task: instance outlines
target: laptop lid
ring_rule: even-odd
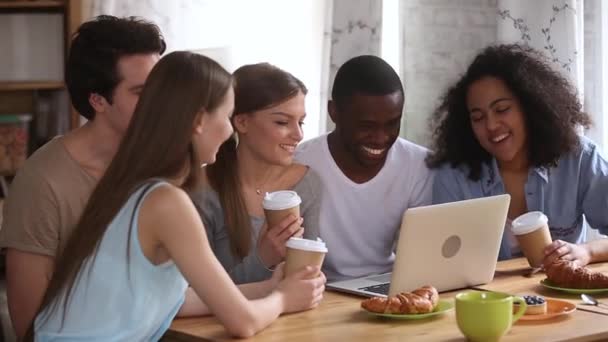
[[[409,292],[424,285],[432,285],[439,291],[445,291],[488,283],[493,279],[510,201],[510,195],[501,195],[429,206],[413,208],[406,211],[403,217],[394,268],[391,280],[389,295],[405,291]]]
[[[423,285],[432,285],[440,291],[445,291],[483,284],[491,281],[494,274],[510,201],[509,194],[428,206],[408,209],[403,216],[393,273],[365,277],[328,283],[326,288],[366,296],[384,296],[401,292],[409,292]]]

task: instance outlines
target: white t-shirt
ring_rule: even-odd
[[[426,149],[399,137],[390,149],[384,166],[374,178],[363,184],[358,184],[349,179],[339,168],[330,153],[326,134],[298,145],[296,158],[300,163],[308,165],[319,174],[323,183],[323,189],[319,224],[320,236],[326,243],[329,251],[325,259],[323,270],[328,279],[332,281],[392,271],[397,237],[403,214],[407,208],[430,204],[432,197],[432,173],[426,166],[424,160],[427,153]]]

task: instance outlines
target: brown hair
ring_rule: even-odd
[[[75,230],[59,258],[39,312],[48,309],[55,310],[63,293],[64,316],[76,276],[88,258],[94,256],[100,242],[113,218],[130,196],[139,186],[152,178],[172,178],[186,171],[186,181],[182,187],[188,188],[196,184],[200,164],[192,142],[192,132],[194,123],[202,109],[206,112],[214,111],[222,102],[232,83],[231,75],[214,61],[204,56],[182,51],[169,54],[158,62],[149,75],[126,133],[113,160],[94,190]],[[33,331],[30,325],[30,336]]]
[[[234,255],[241,259],[249,254],[251,239],[251,225],[248,213],[242,194],[241,184],[238,178],[237,144],[236,133],[220,147],[215,163],[207,167],[206,172],[211,186],[218,194],[224,213],[225,224],[231,244],[231,250]],[[307,94],[307,89],[301,81],[291,74],[279,68],[268,63],[260,63],[240,67],[233,74],[235,81],[235,108],[233,116],[247,114],[274,106],[290,99],[300,93]]]
[[[95,120],[95,111],[89,102],[89,98],[92,93],[97,93],[104,97],[109,103],[113,104],[113,92],[123,78],[118,69],[118,62],[122,57],[140,54],[162,54],[167,47],[158,26],[141,18],[133,17],[119,18],[108,15],[100,15],[92,20],[84,23],[79,27],[72,40],[67,61],[65,75],[66,85],[74,108],[83,116],[89,120]]]

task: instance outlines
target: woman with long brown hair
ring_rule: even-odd
[[[203,219],[214,252],[236,283],[244,283],[263,280],[272,276],[270,269],[285,258],[285,241],[291,237],[304,237],[312,239],[318,237],[318,226],[321,183],[317,174],[306,166],[293,162],[295,147],[303,139],[302,126],[305,116],[305,98],[307,90],[304,84],[290,73],[268,63],[241,66],[234,72],[235,84],[235,109],[232,121],[235,133],[220,149],[216,163],[206,168],[208,185],[193,193],[192,197]],[[265,193],[285,189],[295,190],[302,200],[300,207],[302,218],[290,216],[275,226],[268,227],[265,223],[262,203]]]
[[[41,341],[68,338],[72,340],[159,340],[177,313],[184,315],[214,313],[233,335],[250,336],[267,326],[281,313],[308,309],[317,305],[322,296],[324,276],[313,277],[318,268],[310,267],[283,281],[280,270],[271,280],[237,288],[214,256],[209,246],[203,225],[186,191],[196,185],[201,163],[212,163],[219,147],[232,133],[229,118],[233,108],[233,90],[231,75],[210,58],[187,52],[174,52],[163,58],[153,69],[146,82],[132,120],[115,157],[96,187],[75,231],[59,259],[41,307],[29,336]],[[189,283],[196,294],[186,291]]]

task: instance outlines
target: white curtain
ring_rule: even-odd
[[[382,0],[331,0],[332,6],[331,17],[326,23],[327,30],[325,37],[329,38],[324,55],[324,62],[329,66],[324,69],[321,103],[321,113],[324,113],[326,126],[322,127],[322,132],[333,130],[333,124],[327,114],[327,101],[331,96],[331,89],[335,75],[340,66],[353,57],[365,54],[380,56],[381,52]]]
[[[498,9],[497,40],[500,43],[519,43],[536,49],[543,52],[552,62],[555,68],[563,73],[577,88],[582,100],[584,92],[584,49],[583,45],[584,39],[584,13],[582,0],[537,0],[533,1],[515,0],[498,0]]]
[[[306,84],[309,92],[306,98],[307,116],[304,128],[304,138],[308,139],[316,136],[325,129],[325,107],[320,104],[326,88],[322,82],[325,67],[323,56],[324,47],[329,44],[329,36],[326,23],[330,22],[332,0],[294,0],[290,1],[276,0],[147,0],[135,1],[113,0],[82,0],[89,17],[101,14],[109,14],[119,16],[141,16],[156,23],[161,29],[167,41],[168,51],[179,50],[195,50],[216,59],[231,71],[244,64],[263,62],[269,62],[292,73]]]
[[[595,124],[584,134],[597,143],[601,150],[605,150],[607,145],[608,120],[604,117],[608,104],[605,98],[608,87],[605,76],[606,46],[604,42],[607,32],[607,3],[600,0],[540,0],[534,1],[498,0],[498,16],[497,39],[501,42],[519,42],[543,51],[552,61],[556,69],[560,71],[576,86],[584,108],[593,118]]]
[[[118,0],[83,0],[83,6],[89,17],[106,14],[122,17],[127,16],[140,16],[156,23],[161,29],[167,41],[168,51],[223,46],[233,42],[236,28],[232,25],[227,25],[234,17],[234,7],[239,0],[179,0],[175,1],[155,0],[130,1]]]
[[[429,143],[428,118],[439,102],[439,98],[452,83],[464,72],[474,56],[487,45],[501,43],[520,43],[542,51],[553,61],[556,69],[561,71],[577,88],[582,100],[588,76],[584,72],[585,52],[583,44],[585,33],[583,24],[584,20],[583,0],[542,0],[454,1],[442,1],[424,2],[413,0],[400,1],[401,47],[401,73],[406,85],[406,101],[404,127],[402,131],[407,138],[425,145]]]
[[[496,1],[434,1],[400,0],[398,13],[401,30],[400,31],[401,63],[400,68],[406,91],[403,123],[401,132],[404,137],[417,143],[428,146],[430,137],[428,126],[428,118],[439,103],[440,97],[445,91],[465,70],[477,52],[486,46],[496,42],[497,12]]]
[[[595,125],[585,134],[597,143],[605,153],[608,147],[608,117],[605,117],[608,112],[608,63],[608,39],[608,2],[600,0],[585,0],[584,5],[584,16],[585,20],[584,29],[584,88],[585,92],[584,101],[584,107],[587,112],[592,115]]]

